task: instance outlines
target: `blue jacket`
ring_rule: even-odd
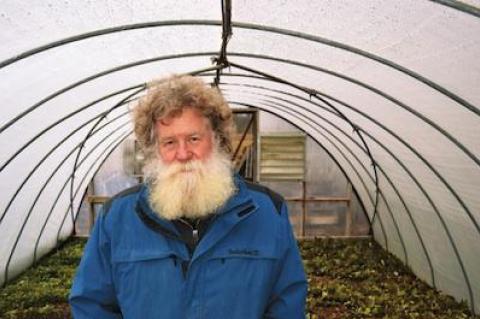
[[[150,208],[147,200],[148,188],[142,185],[126,191],[114,197],[99,216],[86,247],[71,290],[70,303],[74,318],[105,319],[116,318],[139,319],[206,319],[305,318],[304,312],[307,285],[302,263],[288,218],[286,205],[280,196],[259,185],[247,183],[236,176],[237,192],[218,213],[192,255],[172,222],[159,218]]]

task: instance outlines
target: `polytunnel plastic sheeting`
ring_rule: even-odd
[[[74,220],[87,185],[97,169],[112,150],[131,134],[130,111],[136,100],[143,95],[146,81],[173,73],[195,73],[211,83],[215,81],[233,106],[256,107],[285,119],[310,135],[329,153],[352,184],[371,222],[375,239],[407,264],[422,279],[459,299],[467,300],[476,313],[480,308],[480,226],[480,118],[480,61],[480,2],[476,0],[461,2],[445,0],[427,1],[282,1],[198,1],[18,1],[8,0],[0,8],[0,101],[2,106],[0,120],[0,235],[0,281],[3,285],[71,234]]]

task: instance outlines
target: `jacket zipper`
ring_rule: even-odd
[[[192,255],[199,241],[199,229],[198,231],[200,221],[197,221],[195,227],[194,227],[189,223],[182,219],[179,219],[180,222],[185,225],[190,229],[191,229],[193,242],[193,246]],[[182,261],[181,266],[184,280],[185,278],[186,280],[188,270],[190,265],[189,266],[191,259],[192,256],[189,257],[191,258],[187,261]]]

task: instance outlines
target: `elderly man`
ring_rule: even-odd
[[[116,195],[104,208],[98,218],[86,248],[71,291],[70,301],[75,319],[85,318],[172,319],[184,318],[227,319],[281,318],[290,319],[303,318],[307,286],[301,259],[289,222],[286,204],[279,195],[260,185],[248,183],[232,172],[230,157],[233,121],[231,110],[217,89],[206,86],[200,79],[189,76],[172,76],[153,86],[134,111],[135,132],[147,158],[144,169],[145,183]]]

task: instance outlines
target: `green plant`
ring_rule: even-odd
[[[70,318],[70,313],[67,301],[68,296],[74,274],[81,257],[86,240],[78,238],[72,238],[60,248],[41,260],[38,264],[9,284],[4,288],[0,290],[0,318],[5,319],[11,319],[15,318],[26,319],[39,319],[46,318],[51,319],[62,318]]]
[[[417,278],[398,259],[384,251],[377,243],[369,239],[330,239],[301,240],[299,244],[308,278],[309,286],[306,314],[308,319],[371,318],[452,319],[480,318],[480,316],[471,317],[466,303],[458,303],[451,297],[439,293]],[[62,248],[57,250],[0,291],[0,319],[50,319],[71,318],[67,298],[75,271],[81,257],[86,240],[75,238],[65,243]]]

